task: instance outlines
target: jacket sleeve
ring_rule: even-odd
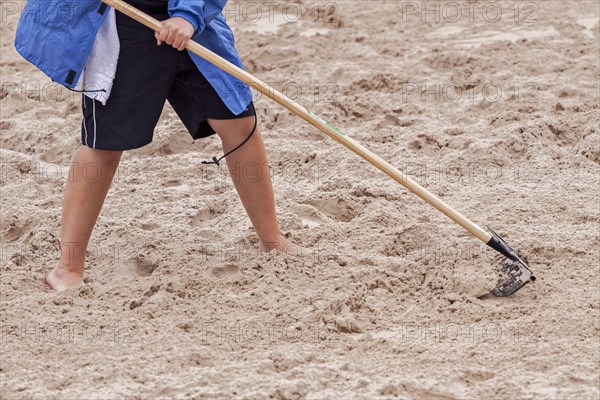
[[[205,28],[207,23],[209,22],[222,12],[228,0],[169,0],[169,13],[171,17],[180,17],[185,19],[193,25],[195,30],[196,34],[201,33]]]

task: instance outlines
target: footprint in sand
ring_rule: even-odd
[[[0,237],[0,242],[5,243],[9,243],[14,242],[19,240],[28,234],[32,232],[33,228],[32,224],[16,219],[12,219],[8,224],[8,229],[4,230]]]
[[[2,243],[8,243],[16,241],[19,238],[23,236],[24,232],[24,228],[20,227],[10,227],[6,233],[2,235],[1,240]]]
[[[191,187],[186,183],[179,180],[172,180],[167,182],[163,185],[166,187],[170,190],[181,193],[190,193],[191,191]]]
[[[156,284],[158,285],[154,285],[149,289],[139,298],[130,302],[130,309],[133,310],[142,306],[154,296],[158,293],[161,288],[161,284]]]
[[[213,276],[220,278],[222,278],[232,276],[237,274],[240,272],[240,268],[237,265],[233,264],[229,264],[227,265],[213,268],[211,272]]]
[[[292,210],[295,215],[300,218],[303,225],[309,228],[316,228],[320,226],[323,222],[323,218],[319,211],[312,206],[306,205],[298,205]]]
[[[137,256],[131,260],[120,265],[117,269],[115,279],[123,278],[142,277],[146,277],[151,276],[154,271],[158,268],[159,264],[158,262],[151,261],[142,256]]]
[[[437,139],[430,135],[426,134],[419,134],[416,139],[410,142],[408,146],[411,150],[418,151],[424,151],[424,154],[429,154],[433,151],[437,151],[443,147],[438,141]]]
[[[382,119],[376,126],[377,131],[386,127],[409,127],[414,125],[416,121],[410,120],[403,120],[393,115],[386,115],[384,119]]]
[[[342,222],[349,222],[355,219],[363,209],[364,205],[353,199],[342,197],[334,197],[336,198],[324,199],[310,199],[301,203],[312,206],[318,210],[321,213],[334,220]]]
[[[191,220],[190,225],[197,227],[204,227],[212,225],[212,221],[223,214],[226,210],[226,205],[220,205],[218,206],[214,205],[210,205],[200,210]]]
[[[160,227],[161,226],[155,223],[145,223],[141,225],[141,228],[146,231],[151,231],[156,229]]]
[[[130,265],[131,269],[133,273],[137,276],[145,277],[151,275],[159,267],[158,263],[149,261],[144,258],[136,258]]]

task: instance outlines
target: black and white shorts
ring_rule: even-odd
[[[121,47],[111,95],[105,106],[100,102],[83,95],[82,144],[95,149],[120,151],[140,148],[152,142],[154,130],[167,99],[194,140],[215,134],[206,119],[227,120],[255,116],[255,111],[252,102],[240,116],[233,114],[196,66],[186,51],[179,51],[164,43],[158,47],[153,31],[121,13],[117,12],[117,29]],[[144,0],[135,0],[130,3],[159,20],[169,19],[167,2]]]

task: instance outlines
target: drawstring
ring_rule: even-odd
[[[93,93],[102,92],[106,92],[106,90],[105,89],[95,90],[77,90],[69,88],[68,89],[74,92],[81,93]]]
[[[69,90],[73,92],[82,93],[91,93],[106,92],[106,90],[105,89],[95,90],[78,90],[67,87],[69,86],[63,85],[64,86]],[[52,82],[56,82],[53,78],[52,81]]]
[[[258,118],[253,104],[251,104],[254,111],[255,116],[255,120],[254,127],[252,131],[248,137],[239,145],[235,148],[219,158],[215,157],[212,158],[212,161],[203,161],[202,164],[207,165],[213,165],[220,166],[221,161],[245,145],[252,137],[256,131],[258,124]]]

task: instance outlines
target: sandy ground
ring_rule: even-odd
[[[80,97],[56,86],[17,55],[12,46],[17,17],[10,2],[2,1],[0,118],[2,167],[1,214],[1,399],[169,399],[173,398],[314,399],[598,399],[600,395],[599,292],[599,5],[598,1],[464,3],[460,19],[450,3],[427,2],[433,14],[423,14],[424,3],[392,1],[336,1],[334,9],[299,0],[304,17],[294,22],[297,6],[232,3],[227,12],[247,69],[332,122],[480,223],[495,228],[528,260],[539,280],[509,299],[483,297],[495,283],[495,260],[478,242],[389,178],[260,95],[256,101],[268,148],[283,231],[293,241],[316,250],[309,258],[256,254],[257,241],[224,168],[202,166],[201,161],[220,153],[218,138],[193,143],[170,107],[166,106],[152,145],[126,155],[94,234],[83,288],[59,294],[48,291],[41,280],[57,259],[62,191],[70,159],[79,142]],[[240,170],[241,176],[251,180],[252,170]]]

